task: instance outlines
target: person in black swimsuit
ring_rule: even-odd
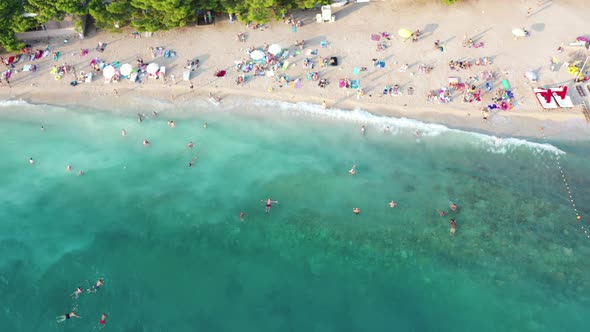
[[[69,319],[73,317],[77,318],[81,318],[81,316],[76,315],[77,305],[71,312],[64,315],[58,316],[56,317],[56,321],[59,323]]]
[[[92,288],[88,289],[87,292],[97,292],[100,287],[104,285],[104,281],[103,278],[99,278],[98,280]]]

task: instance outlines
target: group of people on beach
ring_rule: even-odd
[[[99,278],[94,285],[89,288],[85,290],[82,286],[77,287],[71,295],[76,301],[86,290],[86,293],[96,293],[104,284],[104,278]],[[60,323],[73,318],[79,318],[77,319],[83,318],[77,314],[78,306],[79,305],[75,305],[73,309],[67,313],[56,317],[56,322]],[[98,326],[101,328],[105,326],[108,315],[104,312],[102,312],[101,316],[98,322]]]

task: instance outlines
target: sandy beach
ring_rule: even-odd
[[[196,98],[207,99],[210,93],[223,98],[222,102],[246,98],[265,98],[293,102],[326,103],[327,107],[346,109],[361,108],[377,114],[409,118],[504,136],[547,137],[561,139],[583,139],[590,133],[590,129],[580,106],[570,109],[542,110],[532,91],[532,87],[569,85],[571,98],[577,106],[590,99],[577,94],[573,85],[573,77],[562,63],[590,54],[584,47],[568,47],[569,43],[588,33],[584,9],[588,6],[581,0],[569,1],[523,1],[495,3],[471,0],[453,7],[431,2],[384,1],[365,3],[352,3],[333,9],[336,21],[332,23],[315,23],[316,9],[293,13],[294,18],[305,23],[295,31],[285,22],[274,22],[256,30],[237,22],[229,22],[227,15],[218,16],[215,26],[193,26],[154,34],[150,37],[134,38],[131,29],[119,34],[91,31],[85,39],[49,40],[52,51],[62,54],[56,62],[49,56],[34,61],[17,63],[8,88],[5,82],[0,88],[0,99],[22,99],[33,103],[64,104],[80,104],[98,108],[111,108],[123,103],[149,103],[146,96],[186,107]],[[56,80],[50,73],[54,65],[72,65],[76,73],[90,71],[89,63],[95,57],[108,63],[115,62],[135,64],[137,57],[166,67],[165,79],[144,79],[141,84],[125,81],[106,83],[101,73],[95,75],[93,81],[72,87],[69,83],[78,75],[69,73],[61,80]],[[291,65],[279,75],[287,76],[290,83],[281,82],[272,77],[258,77],[249,72],[246,83],[237,86],[236,78],[243,73],[237,72],[235,63],[250,58],[245,49],[252,47],[257,49],[276,42],[291,53],[285,58]],[[460,92],[453,93],[450,103],[428,101],[427,93],[448,86],[450,76],[481,90],[481,101],[463,103]],[[483,121],[481,109],[492,102],[496,90],[505,78],[512,86],[514,108],[507,110],[491,110],[487,121]],[[449,61],[475,61],[486,57],[492,64],[474,65],[469,69],[451,70],[448,65]],[[181,80],[187,60],[199,59],[199,68],[192,72],[191,82]],[[404,41],[398,34],[398,29],[422,30],[418,42]],[[363,95],[356,90],[339,88],[341,79],[359,80]],[[306,79],[307,72],[316,72],[331,83],[322,89],[315,81]],[[151,47],[175,51],[176,57],[152,57]],[[320,67],[319,60],[324,57],[338,57],[338,66]],[[486,91],[482,71],[494,73],[491,92]],[[526,28],[531,36],[516,39],[511,31],[515,28]],[[383,95],[383,89],[398,84],[401,95]],[[523,74],[533,70],[538,76],[538,82],[529,82]],[[37,72],[20,72],[25,64],[37,64]],[[47,40],[32,44],[32,49],[45,49],[48,45]],[[304,58],[309,58],[316,68],[308,70],[304,67]],[[463,47],[464,39],[471,39],[478,47]],[[215,70],[227,70],[226,77],[214,77]],[[103,53],[94,49],[99,42],[107,43]],[[386,31],[390,37],[372,40],[372,33],[383,36]],[[429,73],[420,73],[420,65],[433,68]],[[302,39],[306,42],[301,51],[294,45]],[[245,42],[238,42],[236,34],[245,33]],[[384,68],[375,68],[373,58],[384,64]],[[444,53],[434,47],[436,40],[444,47]],[[80,49],[89,49],[88,55],[80,56]],[[354,68],[367,67],[355,76]],[[378,43],[383,43],[383,50],[377,50]],[[300,85],[295,88],[295,79],[300,79]],[[316,49],[318,55],[306,55]],[[563,53],[556,51],[565,44]],[[407,63],[407,70],[399,69]],[[552,66],[551,59],[559,61]]]

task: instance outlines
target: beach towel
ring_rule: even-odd
[[[297,27],[298,26],[294,25],[292,27],[292,32],[295,32],[293,33],[297,32]]]
[[[289,65],[289,61],[285,61],[283,64],[282,69],[284,71],[286,71]]]
[[[295,88],[297,89],[301,88],[302,84],[302,83],[301,79],[297,79],[295,82]]]
[[[321,41],[320,43],[321,47],[326,48],[328,44],[328,42],[326,41]]]
[[[506,79],[505,79],[501,81],[501,83],[503,86],[505,90],[511,90],[511,87],[509,81]]]
[[[345,88],[347,87],[347,83],[346,80],[342,79],[340,79],[339,82],[339,87],[341,88]]]
[[[23,66],[23,71],[32,71],[32,65],[28,64]]]
[[[350,84],[350,87],[353,89],[358,89],[360,86],[360,80],[352,80]]]
[[[353,70],[353,74],[355,75],[359,75],[360,71],[360,68],[359,67],[355,67]]]
[[[376,41],[380,41],[381,37],[379,34],[371,34],[371,40]]]
[[[224,77],[226,75],[226,71],[224,70],[220,70],[222,71],[218,71],[215,75],[217,77]]]

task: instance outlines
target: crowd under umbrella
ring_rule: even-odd
[[[120,71],[121,75],[125,76],[129,76],[131,73],[133,69],[132,65],[127,63],[125,64],[124,64],[120,67]]]
[[[278,44],[271,44],[268,49],[268,53],[269,53],[275,56],[279,54],[282,50],[282,47]]]
[[[113,65],[107,65],[109,66],[105,66],[102,71],[103,71],[103,75],[106,79],[110,79],[115,76],[116,71],[115,67],[111,66]]]
[[[252,58],[254,61],[258,61],[264,58],[265,57],[265,53],[263,51],[259,50],[255,50],[250,53],[251,60]]]
[[[412,35],[412,31],[408,30],[410,29],[401,29],[398,31],[398,35],[403,38],[406,39],[410,38]]]
[[[157,63],[150,63],[147,67],[146,69],[147,73],[153,75],[157,73],[160,67],[159,66]]]

